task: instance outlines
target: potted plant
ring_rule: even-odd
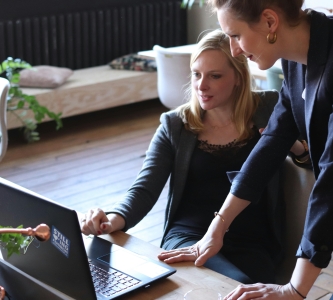
[[[50,111],[44,106],[40,105],[35,96],[23,93],[19,85],[20,79],[20,71],[23,69],[31,68],[30,64],[20,59],[14,59],[9,57],[0,64],[0,74],[9,80],[10,84],[7,101],[7,111],[15,115],[22,123],[23,130],[25,139],[29,142],[39,141],[39,134],[36,130],[37,124],[47,117],[56,122],[56,129],[62,128],[61,113],[55,113]],[[27,117],[27,111],[33,111],[34,119]]]

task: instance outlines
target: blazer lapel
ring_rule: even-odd
[[[181,132],[180,138],[175,158],[174,174],[172,183],[174,187],[173,194],[170,199],[169,207],[173,209],[168,212],[168,219],[171,220],[181,200],[181,199],[185,185],[191,158],[197,141],[196,135],[182,127]],[[168,221],[165,224],[165,230],[168,225]]]

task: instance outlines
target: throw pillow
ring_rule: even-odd
[[[137,54],[130,54],[115,59],[109,63],[109,66],[113,69],[123,70],[144,71],[149,72],[153,72],[157,70],[156,63],[157,62],[153,59],[148,59],[141,56]]]
[[[70,69],[51,66],[41,65],[42,66],[37,66],[27,69],[25,69],[20,72],[20,80],[19,85],[23,87],[48,88],[54,88],[58,87],[64,83],[74,72]]]

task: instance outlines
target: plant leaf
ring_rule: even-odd
[[[63,125],[61,119],[61,113],[56,113],[49,111],[47,107],[40,105],[35,96],[24,94],[19,85],[20,77],[20,70],[33,67],[30,64],[19,58],[15,59],[9,57],[1,63],[0,68],[1,74],[5,72],[6,76],[10,83],[10,87],[7,99],[7,111],[13,113],[22,123],[25,128],[23,133],[28,142],[35,141],[39,139],[35,133],[37,127],[36,123],[40,123],[47,117],[56,122],[56,130],[60,129]],[[34,121],[30,119],[26,119],[27,110],[31,110],[34,116]],[[22,110],[19,113],[15,110]]]

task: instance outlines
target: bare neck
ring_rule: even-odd
[[[291,26],[285,23],[286,24],[281,25],[280,32],[278,33],[281,38],[279,40],[279,47],[280,57],[306,65],[307,63],[307,57],[309,48],[310,38],[310,24],[308,18],[305,13],[302,13],[302,17],[300,23],[296,26]]]

